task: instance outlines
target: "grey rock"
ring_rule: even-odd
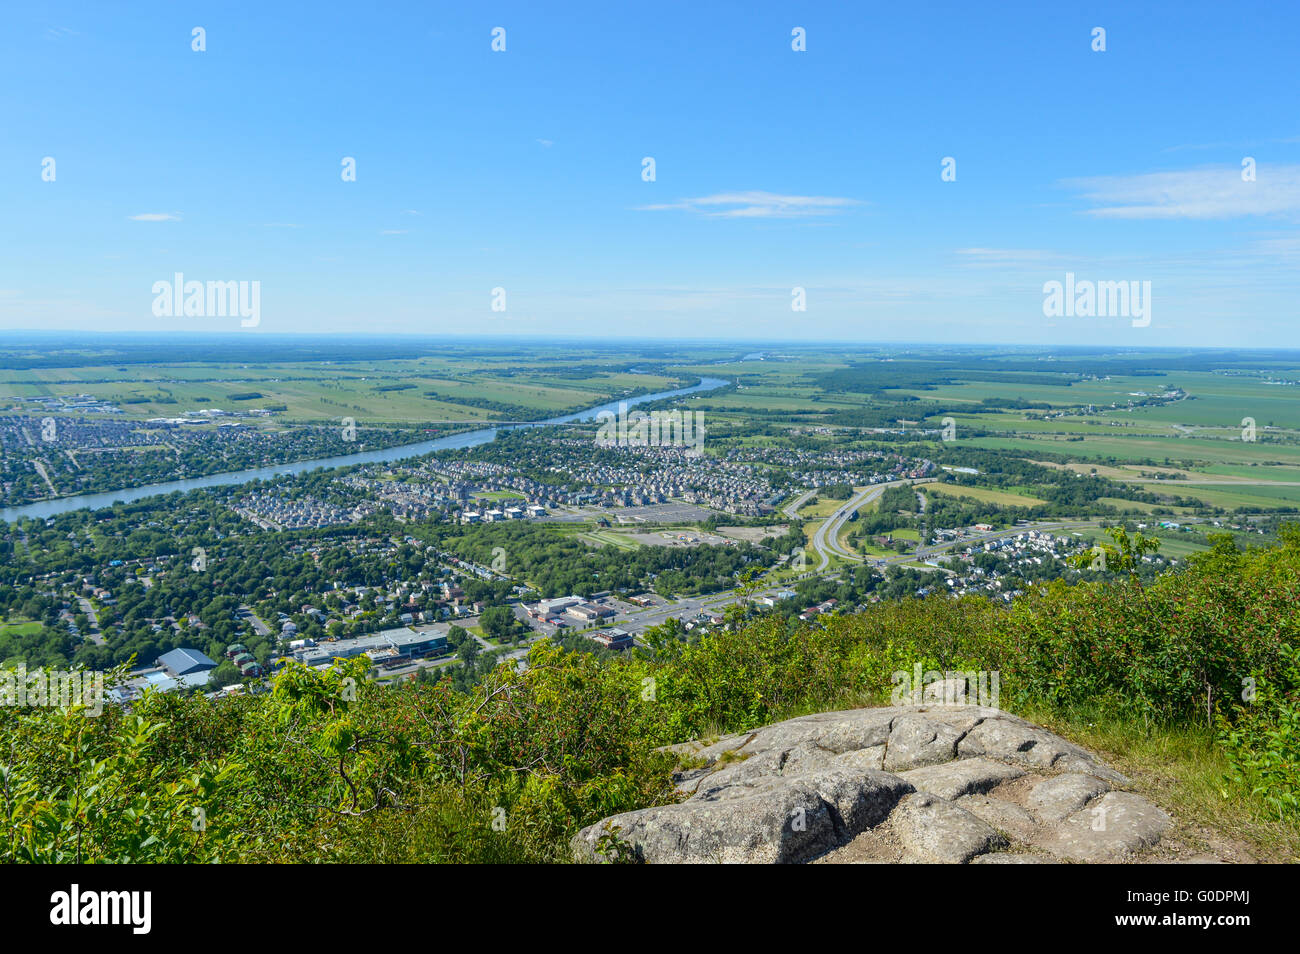
[[[890,819],[890,825],[905,849],[904,861],[924,863],[965,863],[975,856],[1007,846],[1006,840],[990,826],[972,814],[948,801],[927,793],[918,793],[904,797]]]
[[[855,773],[841,769],[793,779],[769,778],[711,798],[694,797],[678,804],[620,814],[582,830],[571,842],[575,861],[598,861],[597,846],[607,823],[617,830],[617,837],[641,859],[649,863],[787,863],[807,861],[847,841],[866,828],[883,821],[911,786],[900,778],[881,772]]]
[[[869,828],[877,826],[887,818],[901,799],[914,791],[913,786],[898,776],[876,770],[835,770],[804,777],[799,782],[812,787],[831,810],[841,842],[847,841]]]
[[[1053,766],[1054,770],[1071,773],[1087,774],[1107,781],[1115,785],[1121,786],[1128,785],[1130,781],[1126,776],[1107,765],[1098,761],[1090,754],[1085,753],[1083,757],[1069,753],[1055,762]]]
[[[900,774],[920,791],[928,792],[950,800],[964,795],[985,793],[1002,782],[1025,775],[1024,770],[982,758],[974,758],[910,770]]]
[[[829,808],[811,788],[789,785],[714,802],[689,802],[621,814],[606,820],[617,836],[640,859],[649,863],[785,863],[809,860],[835,839],[835,829]],[[581,830],[572,843],[574,858],[579,861],[599,860],[597,845],[606,828],[604,822]]]
[[[1172,823],[1168,815],[1149,801],[1131,793],[1110,792],[1097,799],[1089,806],[1066,819],[1037,843],[1056,856],[1076,861],[1095,862],[1111,862],[1127,860],[1135,853],[1156,843]]]
[[[978,817],[999,831],[1022,840],[1027,840],[1033,835],[1037,827],[1037,822],[1030,813],[1020,806],[1006,800],[979,794],[958,797],[954,803]]]
[[[876,745],[863,749],[846,752],[836,756],[831,763],[836,767],[864,770],[882,770],[885,751],[885,745]]]
[[[988,707],[930,703],[814,714],[728,736],[666,747],[683,758],[683,769],[674,777],[685,800],[613,816],[578,832],[571,845],[575,860],[600,860],[599,848],[630,852],[648,862],[833,863],[1034,863],[1059,860],[1120,861],[1157,842],[1170,823],[1168,816],[1144,799],[1106,789],[1126,780],[1082,748],[1022,719]],[[601,844],[608,825],[618,830],[615,844]]]
[[[999,717],[985,720],[973,728],[960,740],[959,753],[963,758],[982,756],[1017,762],[1038,769],[1051,768],[1058,760],[1070,756],[1091,761],[1091,756],[1084,750],[1043,729],[1022,722],[1018,723]]]
[[[678,791],[689,795],[697,791],[699,786],[705,777],[713,773],[711,768],[700,768],[676,773],[674,779]]]
[[[697,740],[662,747],[660,751],[668,752],[682,756],[689,756],[695,759],[702,759],[710,765],[725,752],[742,748],[755,737],[756,733],[751,732],[726,736],[705,744]]]
[[[780,747],[787,744],[783,737],[789,733],[805,733],[804,738],[815,739],[818,745],[838,754],[884,744],[889,737],[891,726],[897,714],[888,708],[875,708],[827,713],[801,717],[760,730],[757,741],[760,746]]]
[[[885,771],[899,771],[921,766],[936,764],[952,761],[956,756],[956,747],[962,733],[951,725],[926,719],[922,714],[911,714],[898,717],[889,735],[885,754],[884,767]]]
[[[776,750],[754,755],[741,761],[729,763],[699,780],[694,797],[709,800],[746,794],[745,789],[756,783],[768,781],[779,776],[785,754]]]
[[[1069,773],[1046,779],[1036,785],[1029,795],[1027,801],[1030,808],[1044,821],[1058,822],[1079,811],[1092,799],[1108,790],[1109,786],[1106,782],[1092,775]]]
[[[921,703],[926,704],[957,705],[965,706],[967,702],[968,687],[967,680],[963,678],[946,679],[925,685],[923,689]]]
[[[798,744],[784,754],[784,761],[780,768],[780,774],[790,776],[803,775],[824,769],[832,765],[838,757],[837,752],[825,747],[818,742],[809,740]]]

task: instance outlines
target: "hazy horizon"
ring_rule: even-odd
[[[904,339],[758,338],[690,336],[656,337],[589,334],[523,335],[504,333],[460,333],[398,332],[368,333],[349,331],[329,331],[269,332],[262,329],[190,330],[163,332],[152,330],[123,330],[14,328],[4,330],[9,336],[64,337],[70,333],[87,336],[86,340],[128,338],[166,344],[179,344],[187,340],[212,338],[248,340],[247,336],[254,334],[269,342],[278,340],[375,341],[402,339],[433,343],[442,342],[468,344],[487,339],[498,349],[506,338],[522,344],[607,344],[621,346],[641,344],[659,347],[670,345],[698,345],[738,350],[767,347],[816,349],[840,345],[862,348],[919,349],[946,351],[965,349],[1023,351],[1050,353],[1060,351],[1124,353],[1208,351],[1239,353],[1279,353],[1300,352],[1300,346],[1244,346],[1229,344],[1190,345],[1166,344],[1091,344],[1077,343],[1047,344],[999,341],[962,341],[942,342]],[[69,343],[62,350],[77,350],[77,343]],[[0,352],[12,341],[0,341]]]

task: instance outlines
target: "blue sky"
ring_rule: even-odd
[[[5,10],[0,35],[0,327],[258,333],[318,332],[1082,344],[1300,346],[1300,57],[1300,7],[1287,3],[1234,10],[1220,3],[1035,3],[996,4],[566,3],[44,3]],[[1152,282],[1152,323],[1140,328],[1123,318],[1045,318],[1043,285],[1069,272],[1084,280]],[[224,317],[155,318],[152,285],[179,272],[188,280],[261,282],[261,323],[254,329]],[[341,181],[342,158],[356,158],[356,182]],[[793,287],[806,288],[807,311],[791,311]],[[956,159],[956,181],[940,181],[942,158]],[[1093,27],[1106,29],[1106,52],[1093,52]],[[206,30],[206,51],[191,50],[193,27]],[[806,52],[791,50],[793,28],[806,30]],[[506,311],[491,310],[493,288],[506,289]],[[506,52],[490,49],[496,26],[506,29]],[[644,156],[656,159],[656,181],[642,181]],[[1256,181],[1242,182],[1243,158],[1256,160]],[[55,159],[55,181],[42,181],[43,158]]]

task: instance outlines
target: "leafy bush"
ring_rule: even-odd
[[[1262,799],[1280,818],[1300,814],[1300,655],[1293,646],[1285,645],[1278,652],[1282,664],[1277,679],[1257,678],[1251,686],[1253,693],[1245,692],[1247,703],[1234,709],[1235,720],[1219,717],[1219,741],[1232,768],[1227,780],[1233,785],[1242,786]]]

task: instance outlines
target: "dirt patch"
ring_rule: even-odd
[[[719,526],[717,532],[721,535],[732,539],[756,544],[768,537],[779,537],[785,535],[789,530],[789,525],[784,524],[765,527],[735,527]]]

